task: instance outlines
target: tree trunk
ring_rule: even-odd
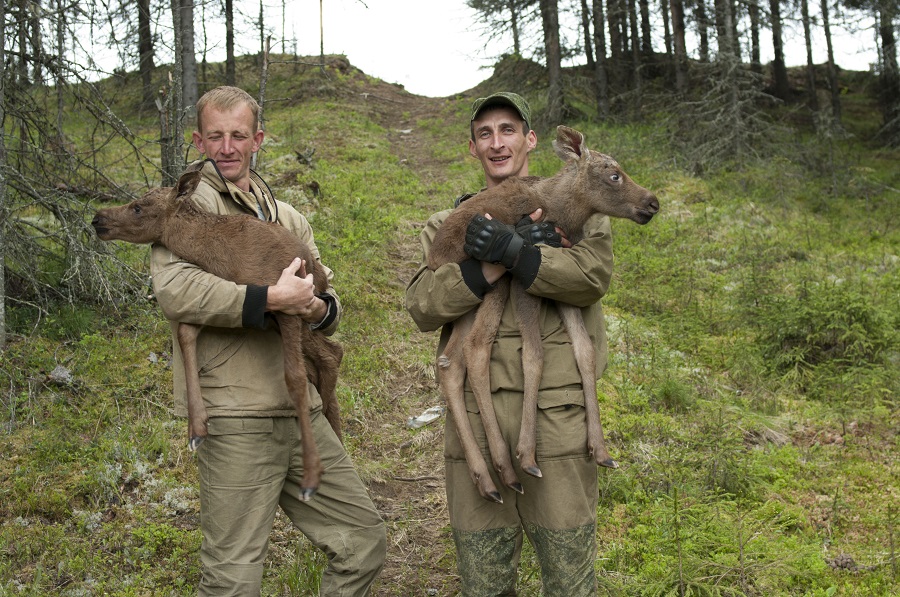
[[[6,231],[9,221],[9,200],[7,195],[6,178],[6,168],[5,135],[0,134],[0,351],[6,347],[6,310],[5,267],[6,245]],[[6,80],[5,55],[5,29],[7,14],[5,0],[0,0],[0,53],[0,122],[5,122],[5,84]]]
[[[260,44],[259,60],[257,64],[261,67],[265,49],[265,31],[264,8],[264,1],[260,0],[259,5],[259,15],[257,24],[259,28]]]
[[[710,58],[709,45],[709,21],[706,8],[706,0],[697,0],[695,8],[695,18],[697,25],[699,41],[698,53],[700,62],[705,63],[709,62]]]
[[[510,14],[510,26],[513,37],[514,53],[517,56],[521,56],[521,49],[519,25],[519,18],[518,11],[515,0],[508,0],[508,6]]]
[[[540,0],[540,9],[541,13],[548,75],[548,100],[546,122],[547,126],[555,127],[563,122],[564,102],[562,81],[561,52],[559,32],[559,24],[557,0]]]
[[[638,0],[638,5],[640,12],[640,20],[641,38],[640,51],[643,57],[647,57],[651,56],[653,51],[652,46],[652,33],[649,12],[649,0]],[[632,27],[632,35],[636,35],[636,30]]]
[[[234,41],[234,28],[233,5],[233,0],[225,0],[225,38],[226,54],[225,75],[226,85],[232,86],[236,86],[236,65]]]
[[[821,6],[823,21],[823,28],[825,36],[827,49],[827,75],[829,83],[833,124],[840,125],[842,116],[841,111],[840,93],[835,64],[831,33],[830,29],[828,0],[821,0]]]
[[[151,27],[150,0],[138,0],[138,41],[139,71],[142,83],[142,101],[145,106],[152,106],[155,96],[155,92],[153,84],[154,56],[153,36]]]
[[[780,9],[780,0],[770,0],[770,10],[773,44],[774,57],[772,62],[774,83],[773,95],[782,100],[787,102],[790,98],[790,89],[784,57],[783,38]]]
[[[900,146],[900,71],[898,67],[896,40],[894,31],[897,12],[896,0],[881,0],[877,9],[879,13],[879,31],[881,40],[882,70],[880,81],[880,102],[883,116],[885,141],[892,146]]]
[[[671,25],[670,20],[670,9],[669,0],[660,0],[660,9],[663,21],[664,32],[664,50],[667,60],[671,61],[673,54]]]
[[[163,172],[163,186],[172,186],[177,180],[183,169],[182,149],[184,144],[183,123],[184,110],[183,89],[183,59],[184,55],[182,35],[185,31],[182,25],[182,0],[172,0],[173,29],[175,33],[174,44],[174,65],[173,70],[170,74],[168,89],[160,109],[162,139],[161,145]]]
[[[32,70],[34,83],[37,85],[43,84],[43,64],[44,60],[43,43],[40,16],[42,12],[40,4],[40,0],[31,0],[28,12],[28,25],[33,66]]]
[[[181,29],[181,44],[182,66],[181,70],[182,80],[182,105],[185,110],[184,116],[188,111],[192,111],[198,99],[198,87],[197,64],[195,51],[194,28],[193,0],[179,0],[181,9],[180,25]]]
[[[323,0],[318,1],[320,5],[319,16],[320,42],[320,68],[324,70],[325,65],[324,54],[324,32],[323,17],[324,13]]]
[[[634,94],[630,103],[632,114],[632,118],[637,121],[641,119],[642,115],[642,57],[640,45],[640,39],[638,35],[638,11],[634,0],[628,0],[631,46],[631,61],[633,76],[632,82]]]
[[[75,171],[77,166],[73,152],[69,150],[63,126],[63,121],[65,113],[65,95],[67,84],[64,70],[60,68],[55,70],[56,112],[56,143],[62,156],[59,160],[64,168]],[[66,33],[67,29],[66,12],[64,5],[64,0],[55,0],[56,50],[57,56],[65,56]]]
[[[684,97],[688,90],[687,63],[685,31],[684,9],[683,0],[671,0],[670,4],[672,13],[673,43],[673,49],[675,73],[675,85],[676,91],[680,96]]]
[[[625,78],[626,37],[625,32],[625,12],[622,7],[624,0],[607,0],[607,9],[606,13],[609,35],[609,53],[608,72],[610,81],[614,88],[620,88]]]
[[[728,55],[736,57],[740,55],[739,48],[737,42],[737,34],[735,16],[735,6],[731,0],[714,0],[715,22],[719,55]]]
[[[751,69],[753,72],[762,73],[761,56],[760,33],[760,18],[758,0],[749,0],[748,12],[750,23],[751,45]]]
[[[608,119],[610,111],[608,76],[606,53],[605,22],[603,7],[603,0],[593,0],[594,45],[596,49],[596,59],[594,80],[597,104],[598,117],[602,120]]]
[[[27,13],[27,0],[18,0],[17,7],[17,15],[13,16],[12,20],[15,25],[16,35],[17,33],[18,57],[13,59],[17,62],[16,82],[24,88],[30,84],[26,57],[28,53],[27,19],[24,17]]]
[[[817,113],[819,110],[818,100],[816,92],[816,81],[814,61],[812,51],[811,28],[809,14],[808,0],[801,0],[801,15],[804,32],[805,45],[807,60],[806,78],[807,86],[807,104],[810,110]]]
[[[587,0],[581,0],[581,16],[584,39],[584,44],[586,59],[588,68],[592,73],[595,69],[595,62],[590,23],[590,12],[588,7]]]
[[[269,59],[271,44],[271,38],[267,36],[263,53],[263,59],[260,72],[260,88],[258,100],[259,111],[258,114],[258,126],[259,130],[265,130],[265,121],[264,114],[266,91],[268,76]],[[258,169],[259,152],[254,152],[251,158],[251,168]]]
[[[201,94],[201,86],[205,86],[208,81],[208,61],[209,41],[207,29],[207,21],[206,9],[207,5],[205,2],[201,4],[201,36],[202,42],[200,54],[201,55],[199,81],[198,82],[198,99]]]

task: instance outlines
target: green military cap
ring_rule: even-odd
[[[472,112],[470,123],[474,121],[482,110],[489,107],[499,105],[512,107],[519,113],[525,123],[525,134],[531,129],[531,121],[530,108],[526,100],[519,95],[511,92],[498,92],[483,98],[479,98],[473,103]]]

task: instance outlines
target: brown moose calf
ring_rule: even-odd
[[[430,251],[428,267],[433,270],[447,263],[460,263],[469,257],[463,250],[467,226],[474,215],[486,214],[506,224],[515,224],[538,208],[542,208],[545,221],[552,221],[565,231],[573,244],[581,240],[585,223],[594,214],[630,219],[644,225],[660,210],[655,194],[633,182],[612,157],[587,149],[581,132],[559,125],[553,145],[557,155],[567,163],[560,172],[549,178],[513,177],[468,199],[449,215],[436,234]],[[481,414],[493,464],[503,485],[522,493],[522,487],[512,466],[509,450],[502,438],[491,401],[489,371],[491,348],[510,289],[510,276],[504,276],[479,307],[456,321],[445,352],[438,359],[440,387],[454,420],[472,477],[482,497],[500,503],[502,499],[491,478],[467,418],[464,402],[464,385],[467,374]],[[538,478],[542,475],[535,458],[537,396],[543,369],[543,353],[538,315],[541,299],[527,293],[513,280],[517,301],[517,319],[523,342],[522,356],[525,379],[523,411],[519,443],[515,451],[522,469]],[[572,341],[584,393],[588,450],[599,465],[615,468],[616,464],[608,452],[603,435],[596,392],[594,348],[585,327],[580,308],[557,302],[557,308]]]
[[[190,171],[182,175],[175,188],[155,188],[128,205],[99,210],[91,223],[102,240],[122,240],[134,243],[161,243],[178,256],[219,277],[240,284],[275,285],[284,270],[297,256],[305,261],[305,266],[296,275],[305,277],[307,268],[312,272],[317,293],[327,289],[327,280],[321,265],[313,258],[309,246],[284,227],[246,215],[217,215],[198,209],[190,199],[200,180],[199,171]],[[338,370],[343,354],[343,348],[320,332],[314,331],[298,316],[275,312],[283,343],[284,369],[287,388],[295,403],[303,451],[304,477],[301,484],[301,499],[308,500],[316,493],[323,470],[311,427],[307,378],[311,380],[321,394],[324,414],[340,439],[342,433],[336,391]],[[207,414],[201,394],[195,343],[202,327],[181,322],[177,327],[177,336],[184,364],[187,389],[189,446],[194,451],[207,435]],[[307,371],[304,356],[309,356],[316,370]]]

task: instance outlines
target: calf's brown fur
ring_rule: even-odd
[[[463,250],[466,229],[473,216],[486,213],[503,223],[514,224],[541,207],[545,221],[551,221],[567,233],[573,244],[581,240],[585,223],[594,214],[630,219],[644,225],[659,211],[658,201],[652,193],[633,182],[612,157],[587,149],[581,132],[559,125],[553,145],[558,156],[567,163],[553,178],[513,177],[465,201],[448,216],[436,234],[429,255],[428,267],[433,270],[447,263],[460,263],[469,257]],[[479,307],[456,321],[446,348],[438,360],[440,387],[454,420],[472,477],[482,497],[500,503],[502,499],[491,478],[467,418],[464,401],[464,384],[467,373],[482,417],[493,465],[504,485],[522,493],[522,488],[512,464],[509,451],[502,438],[491,401],[489,373],[490,351],[510,289],[510,276],[504,276]],[[543,369],[543,351],[538,317],[541,299],[525,292],[519,283],[512,282],[517,301],[517,320],[523,341],[524,401],[520,435],[516,453],[523,470],[537,477],[542,476],[535,459],[537,396]],[[615,468],[616,464],[608,452],[603,435],[596,392],[594,348],[588,334],[579,307],[557,302],[557,308],[572,341],[584,393],[588,450],[599,465]]]
[[[182,175],[175,188],[155,188],[128,205],[99,210],[91,223],[102,240],[123,240],[135,243],[161,243],[176,255],[221,278],[241,284],[275,285],[284,270],[297,256],[306,262],[297,275],[305,277],[307,268],[312,274],[317,292],[324,292],[328,286],[325,272],[312,255],[309,246],[284,227],[246,215],[217,215],[198,209],[190,199],[200,180],[200,172],[192,171]],[[316,493],[323,470],[311,427],[307,378],[316,386],[322,397],[324,414],[337,435],[341,438],[341,426],[336,391],[338,368],[343,355],[343,348],[320,332],[314,331],[298,316],[274,312],[283,342],[284,370],[287,387],[295,403],[303,451],[304,477],[301,484],[301,499],[308,500]],[[177,335],[183,358],[186,381],[190,449],[196,450],[207,435],[208,416],[201,395],[196,345],[201,326],[180,322],[177,327]],[[309,357],[315,368],[307,369],[304,357]]]

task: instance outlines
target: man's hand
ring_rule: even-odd
[[[468,225],[464,248],[465,252],[476,260],[503,265],[507,269],[512,268],[518,260],[520,251],[525,245],[525,241],[516,231],[515,227],[491,219],[489,214],[474,216]]]
[[[545,244],[552,247],[558,248],[563,247],[570,248],[571,244],[561,229],[557,227],[555,223],[546,221],[540,221],[542,213],[542,209],[538,208],[535,212],[522,218],[516,225],[516,232],[523,237],[526,244],[533,245]]]
[[[292,315],[298,315],[307,322],[316,323],[322,320],[327,312],[327,304],[315,295],[315,290],[312,273],[306,274],[305,261],[296,257],[289,266],[283,270],[278,282],[273,286],[268,287],[266,308],[270,311],[277,311]]]

